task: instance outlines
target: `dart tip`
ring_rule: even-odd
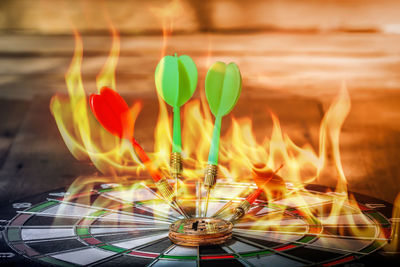
[[[178,202],[175,200],[174,203],[177,208],[184,217],[188,219],[189,218],[190,218],[188,215]]]
[[[207,214],[209,202],[210,194],[210,188],[207,188],[206,199],[204,212],[203,216],[204,214],[204,217],[207,217]]]

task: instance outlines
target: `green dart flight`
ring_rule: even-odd
[[[208,163],[205,173],[204,184],[207,190],[206,203],[204,215],[206,217],[208,206],[210,190],[214,187],[216,182],[219,145],[222,117],[229,113],[236,104],[240,95],[242,86],[242,78],[238,66],[234,63],[230,63],[227,65],[222,62],[217,62],[212,65],[208,71],[205,82],[205,87],[206,95],[209,105],[211,111],[215,117],[213,133],[209,152]]]
[[[173,56],[166,56],[161,59],[156,68],[155,73],[155,84],[158,93],[167,104],[173,107],[173,137],[172,150],[170,162],[171,175],[177,179],[182,171],[181,150],[182,152],[181,135],[180,107],[190,99],[194,93],[197,85],[198,75],[196,65],[190,57],[186,55],[178,56],[176,54]]]

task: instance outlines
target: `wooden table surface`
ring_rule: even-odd
[[[319,125],[325,112],[340,89],[342,82],[346,82],[352,101],[351,111],[343,127],[340,142],[342,161],[350,190],[392,202],[400,190],[400,45],[400,35],[369,33],[332,33],[322,34],[304,33],[300,34],[272,32],[247,34],[197,34],[176,36],[168,40],[168,53],[188,54],[193,57],[198,66],[200,76],[199,89],[203,91],[204,77],[207,66],[215,60],[234,61],[240,66],[243,76],[243,94],[233,113],[236,117],[245,114],[253,117],[256,135],[260,138],[271,133],[272,123],[266,110],[270,109],[278,115],[284,131],[299,145],[311,143],[317,151]],[[78,175],[90,175],[97,171],[88,162],[79,162],[71,156],[62,140],[49,110],[49,98],[56,92],[67,93],[63,78],[72,56],[74,45],[73,36],[2,35],[0,43],[0,202],[7,203],[25,196],[69,185]],[[154,69],[159,59],[162,40],[160,36],[121,36],[121,54],[117,71],[117,89],[129,99],[144,99],[144,109],[138,121],[137,136],[146,147],[152,147],[152,135],[157,114],[157,102],[153,78]],[[88,94],[95,91],[95,76],[100,70],[107,56],[110,43],[109,36],[84,36],[83,80]],[[319,179],[318,183],[329,185],[336,184],[330,175]]]

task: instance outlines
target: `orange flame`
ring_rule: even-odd
[[[231,119],[231,126],[221,138],[219,160],[220,173],[219,182],[249,182],[248,190],[254,189],[252,171],[256,168],[263,170],[274,170],[283,165],[278,174],[285,180],[277,182],[278,191],[284,182],[291,188],[290,192],[299,204],[304,204],[300,211],[317,223],[324,222],[337,222],[339,214],[345,210],[358,209],[353,198],[347,196],[347,184],[345,174],[340,159],[339,143],[340,131],[351,107],[349,95],[344,84],[340,94],[327,111],[320,125],[318,153],[308,144],[297,146],[282,129],[277,116],[272,113],[272,132],[270,137],[266,137],[261,142],[257,140],[251,118],[247,117]],[[144,171],[144,167],[137,157],[128,141],[116,138],[101,127],[88,108],[87,97],[81,77],[81,67],[83,56],[83,48],[81,36],[75,31],[75,52],[68,71],[65,76],[69,96],[56,95],[51,99],[50,108],[65,143],[73,156],[79,160],[90,160],[104,176],[90,179],[82,177],[73,184],[72,188],[80,187],[86,190],[94,180],[104,182],[112,179],[119,181],[130,175],[139,178]],[[197,181],[203,178],[213,126],[213,118],[203,97],[189,102],[183,108],[183,120],[182,134],[184,170],[183,172],[184,182]],[[316,216],[317,210],[303,198],[304,186],[323,178],[323,172],[328,162],[328,151],[332,154],[333,162],[338,174],[336,191],[332,193],[335,200],[330,210],[329,217],[323,218]],[[154,134],[154,152],[148,153],[157,167],[168,174],[169,158],[171,147],[171,118],[164,102],[159,99],[159,113]],[[97,87],[110,86],[115,90],[115,75],[120,46],[120,41],[117,31],[112,27],[112,46],[107,60],[97,78]],[[287,225],[283,226],[278,223],[285,215],[283,211],[270,214],[270,224],[254,223],[254,227],[273,230],[280,229],[290,232],[298,229],[296,225]],[[135,119],[140,115],[141,103],[136,101],[130,108]],[[274,199],[276,195],[282,196],[287,191],[283,190],[280,194],[267,193],[267,199]],[[366,235],[356,227],[350,230],[356,235]],[[355,220],[352,213],[348,211],[346,219],[351,222]],[[186,186],[180,186],[181,194],[189,194]],[[223,196],[225,192],[216,190],[214,194]]]
[[[96,78],[96,83],[98,91],[100,92],[100,89],[105,86],[116,90],[116,84],[115,77],[116,69],[120,52],[120,38],[118,33],[114,26],[110,22],[110,27],[112,35],[112,46],[106,62],[103,67],[101,71]]]
[[[51,99],[50,108],[56,122],[58,128],[68,148],[75,158],[79,160],[90,160],[101,172],[111,174],[116,176],[120,174],[138,173],[143,167],[137,157],[129,143],[124,140],[120,140],[110,134],[100,126],[89,109],[87,101],[87,96],[83,84],[81,74],[81,68],[83,52],[83,47],[82,40],[79,34],[75,30],[75,52],[69,69],[65,76],[68,92],[68,97],[60,95],[56,95]],[[113,43],[109,58],[98,77],[97,82],[98,86],[105,84],[115,84],[115,69],[118,58],[119,50],[119,38],[115,31]],[[135,119],[141,110],[141,103],[135,103],[131,109]]]
[[[325,166],[328,143],[331,146],[334,162],[339,175],[338,186],[339,192],[346,192],[346,180],[340,160],[339,145],[339,136],[342,125],[350,109],[350,99],[344,85],[341,93],[324,116],[320,129],[320,139],[319,154],[315,152],[309,143],[301,147],[296,145],[287,134],[283,133],[277,116],[271,113],[273,125],[271,137],[259,142],[255,136],[251,118],[232,118],[231,126],[225,135],[221,137],[220,150],[220,173],[227,179],[234,181],[251,181],[251,171],[254,166],[261,163],[266,164],[265,168],[274,169],[283,164],[284,166],[280,173],[286,181],[300,187],[317,179]],[[75,31],[75,38],[76,42],[74,56],[65,78],[69,97],[65,98],[60,95],[55,95],[51,102],[50,107],[64,141],[71,152],[78,160],[85,160],[90,159],[101,172],[114,175],[130,173],[139,173],[143,168],[128,142],[122,141],[106,132],[96,121],[87,106],[87,97],[82,83],[81,70],[83,51],[81,36]],[[202,171],[206,162],[213,122],[211,114],[204,101],[192,100],[184,106],[182,134],[183,140],[183,154],[185,161],[184,178],[196,180],[203,175]],[[171,145],[171,119],[164,103],[160,101],[160,111],[154,135],[154,151],[152,155],[158,167],[167,169]],[[106,62],[97,78],[97,88],[108,85],[115,85],[115,71],[119,53],[120,38],[113,27],[113,41],[109,56]],[[139,115],[141,108],[141,103],[137,102],[131,108],[135,119]]]

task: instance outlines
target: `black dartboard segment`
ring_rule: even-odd
[[[188,247],[174,245],[168,238],[169,224],[183,217],[167,205],[146,187],[102,184],[94,186],[93,190],[74,195],[58,191],[45,193],[2,208],[0,220],[1,231],[0,248],[0,264],[24,266],[46,265],[63,266],[200,266],[282,266],[326,266],[345,265],[353,262],[368,265],[363,259],[373,262],[374,255],[381,257],[378,253],[390,237],[391,225],[389,221],[391,206],[387,203],[363,196],[357,199],[362,203],[345,204],[339,213],[334,216],[330,214],[337,197],[331,193],[326,193],[326,188],[311,185],[306,190],[289,192],[284,199],[267,202],[258,200],[247,215],[235,224],[232,239],[220,246]],[[248,184],[239,184],[219,183],[214,191],[207,216],[211,216],[229,201],[238,202],[252,190],[252,186]],[[196,215],[202,203],[195,199],[181,200],[191,213]]]

